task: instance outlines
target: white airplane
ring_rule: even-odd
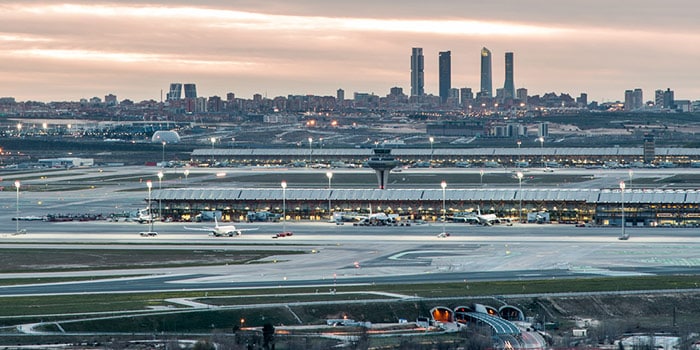
[[[235,235],[236,236],[240,236],[243,231],[251,231],[256,230],[259,228],[238,229],[233,225],[226,225],[220,226],[217,219],[215,214],[214,218],[215,222],[215,227],[190,227],[184,226],[184,229],[194,231],[201,231],[210,232],[213,236],[218,237],[227,236],[231,237]]]
[[[481,224],[485,226],[491,226],[495,224],[505,224],[509,226],[512,226],[510,219],[498,217],[494,214],[483,214],[480,212],[480,208],[477,208],[477,213],[476,218],[479,222]]]

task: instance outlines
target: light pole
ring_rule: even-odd
[[[283,232],[286,232],[286,219],[287,221],[286,214],[286,194],[287,182],[282,180],[281,185],[283,192]]]
[[[16,188],[16,215],[15,219],[16,223],[16,233],[19,233],[19,192],[21,184],[19,180],[14,181],[14,185]]]
[[[215,137],[211,137],[210,139],[212,147],[212,162],[211,166],[215,166],[215,157],[214,152],[213,152],[216,141],[216,139]]]
[[[165,167],[165,160],[164,162],[165,156],[165,148],[166,142],[164,141],[162,141],[162,157],[161,168]]]
[[[189,169],[185,169],[187,170],[184,170],[184,174],[186,178],[186,182],[188,182],[188,176],[190,172]]]
[[[149,232],[153,232],[153,215],[151,209],[151,194],[152,184],[151,180],[148,180],[146,184],[147,184],[148,192],[148,213],[150,221],[150,228]]]
[[[522,142],[519,138],[516,143],[517,143],[518,153],[518,160],[520,161],[522,157],[520,151]]]
[[[632,192],[632,186],[633,170],[630,169],[628,172],[629,178],[629,187]]]
[[[541,152],[543,168],[546,168],[545,160],[545,156],[543,150],[544,137],[542,136],[541,136],[537,139],[540,141],[541,145]]]
[[[430,136],[432,137],[429,137],[430,146],[431,146],[430,160],[430,164],[432,167],[433,155],[433,149],[434,137]]]
[[[164,175],[162,171],[159,171],[157,175],[159,180],[159,192],[162,188],[162,179]],[[161,198],[159,196],[158,202],[159,208],[158,206],[159,212],[159,219],[162,220],[162,219]]]
[[[482,168],[479,173],[480,173],[480,185],[484,186],[483,185],[483,181],[484,171]]]
[[[619,186],[621,190],[621,230],[622,234],[620,238],[625,239],[626,239],[625,228],[625,219],[624,202],[625,182],[621,181],[619,185]]]
[[[328,197],[328,206],[329,220],[332,221],[333,217],[332,218],[331,196],[331,180],[333,176],[333,173],[330,171],[329,170],[326,174],[326,175],[328,179],[328,188],[329,192]]]
[[[309,164],[311,164],[312,160],[312,150],[313,138],[311,137],[308,138],[309,146],[309,151],[310,149],[309,158]]]
[[[442,219],[443,228],[442,233],[445,234],[446,216],[446,185],[447,187],[446,181],[443,180],[441,183],[443,202],[442,209],[443,212]]]
[[[517,177],[519,181],[519,222],[522,223],[522,183],[523,173],[521,172],[517,172]]]

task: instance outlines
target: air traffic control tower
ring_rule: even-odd
[[[401,163],[394,159],[391,155],[391,149],[381,148],[374,148],[374,157],[371,157],[367,162],[370,167],[375,170],[377,177],[379,189],[385,189],[388,179],[391,170],[396,167]]]

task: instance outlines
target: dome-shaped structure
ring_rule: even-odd
[[[154,133],[152,137],[152,142],[155,143],[160,143],[164,142],[169,144],[172,143],[178,143],[180,142],[180,138],[179,134],[175,131],[159,130]]]

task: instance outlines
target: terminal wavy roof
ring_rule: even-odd
[[[434,148],[431,152],[431,148],[396,148],[391,150],[391,154],[398,157],[407,156],[429,156],[432,152],[434,156],[523,156],[531,155],[568,156],[641,156],[645,153],[643,147],[604,147],[590,148],[564,147],[560,148],[554,147],[525,147],[523,148]],[[312,149],[301,147],[297,148],[234,148],[230,149],[214,148],[193,149],[192,156],[207,156],[211,155],[220,156],[250,157],[261,156],[307,156],[311,153],[317,156],[348,156],[369,157],[373,155],[373,148],[316,148]],[[654,149],[656,155],[665,156],[700,156],[700,148],[658,148]]]
[[[312,200],[319,201],[331,199],[337,201],[441,201],[443,194],[442,189],[317,189],[287,188],[284,195],[282,188],[182,188],[157,190],[153,191],[153,199],[158,200],[185,201],[214,201],[227,200],[242,201],[281,200],[284,196],[287,200],[294,201]],[[445,199],[449,201],[470,201],[477,202],[500,201],[516,201],[521,199],[525,201],[560,202],[582,202],[595,204],[620,203],[623,197],[618,189],[579,189],[531,188],[525,189],[497,188],[481,189],[451,189],[445,192]],[[700,190],[657,190],[627,189],[624,194],[624,202],[642,204],[662,203],[669,204],[700,203]]]

